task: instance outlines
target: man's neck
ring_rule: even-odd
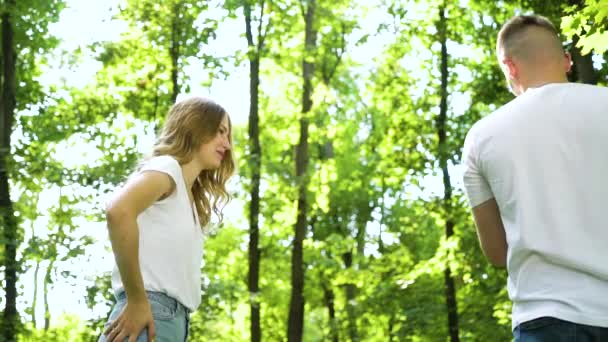
[[[533,79],[529,80],[523,84],[523,92],[531,88],[538,88],[548,84],[559,83],[567,83],[569,82],[566,76],[564,75],[557,75],[555,76],[548,76],[540,77]]]

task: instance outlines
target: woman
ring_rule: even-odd
[[[117,300],[100,341],[152,341],[155,336],[157,341],[185,341],[188,335],[189,313],[197,309],[201,296],[201,270],[203,235],[203,228],[209,223],[212,212],[222,219],[221,207],[230,199],[224,185],[235,169],[231,148],[231,124],[227,113],[221,106],[209,100],[196,97],[179,102],[171,108],[161,133],[154,146],[152,156],[143,162],[139,169],[113,197],[106,210],[109,234],[116,262],[112,277],[112,285]]]

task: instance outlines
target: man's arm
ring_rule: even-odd
[[[475,126],[467,135],[463,149],[463,181],[466,195],[473,210],[473,214],[482,250],[491,263],[497,266],[502,267],[506,266],[507,246],[505,232],[498,206],[491,188],[484,174],[476,140],[476,131]]]
[[[505,231],[496,200],[492,198],[473,208],[473,214],[481,247],[484,254],[493,265],[500,267],[506,267],[507,251],[508,246],[507,244]]]

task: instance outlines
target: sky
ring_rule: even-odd
[[[111,270],[113,266],[113,259],[104,223],[91,223],[81,218],[76,234],[87,234],[93,236],[97,242],[86,249],[87,255],[70,263],[63,262],[57,265],[60,271],[67,270],[78,276],[69,280],[59,274],[55,274],[56,281],[50,289],[49,302],[52,318],[63,312],[77,315],[83,319],[95,318],[106,315],[108,308],[102,305],[90,309],[85,305],[86,286],[90,286],[95,276]],[[59,22],[50,26],[50,34],[63,40],[59,49],[71,51],[81,46],[85,52],[88,44],[99,41],[120,39],[120,34],[127,29],[126,23],[110,19],[117,11],[118,0],[91,1],[87,0],[67,0],[68,6],[61,13]],[[190,94],[179,94],[178,99],[191,95],[200,95],[210,97],[226,108],[235,124],[246,125],[249,107],[248,72],[246,66],[234,67],[228,80],[216,80],[210,88],[202,87],[196,76],[201,66],[194,64],[186,68],[185,73],[192,77]],[[53,63],[45,70],[41,82],[48,85],[57,84],[62,80],[72,86],[83,86],[93,81],[96,73],[102,65],[89,55],[73,70]],[[209,49],[222,56],[231,55],[247,43],[241,35],[244,24],[236,20],[228,20],[222,23],[217,34],[221,38],[211,42]],[[57,159],[63,157],[67,166],[97,159],[100,152],[80,141],[77,135],[58,146]],[[349,53],[364,65],[369,65],[381,50],[386,40],[381,37],[369,40],[367,45],[355,48]],[[19,308],[21,312],[31,304],[33,293],[33,266],[20,277],[20,285],[24,286],[24,296],[20,297]],[[142,123],[136,123],[132,130],[139,133],[139,152],[148,151],[154,140],[153,132]],[[244,219],[243,202],[233,201],[226,211],[227,221],[242,226]],[[57,188],[44,190],[41,196],[39,211],[44,212],[58,201],[59,192]],[[430,176],[422,182],[428,188],[426,195],[442,192],[440,176]],[[27,239],[33,234],[45,235],[48,218],[42,216],[34,224],[33,231],[27,230]],[[381,19],[372,13],[358,34],[374,31]],[[38,292],[37,322],[43,322],[42,291]],[[459,167],[451,169],[456,183],[456,187],[460,187]],[[41,285],[46,264],[44,262],[38,279]],[[413,187],[414,196],[425,196],[420,190]],[[106,202],[108,195],[97,198],[97,204]],[[378,230],[377,224],[370,223],[370,231]],[[454,53],[464,53],[464,49],[451,48]],[[76,187],[73,191],[87,191]]]

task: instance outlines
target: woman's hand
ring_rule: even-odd
[[[153,342],[155,335],[155,328],[154,321],[150,305],[146,297],[144,300],[128,300],[120,315],[112,322],[104,332],[107,337],[107,342],[123,342],[128,337],[128,342],[135,342],[142,331],[147,327],[148,333],[148,342]]]

